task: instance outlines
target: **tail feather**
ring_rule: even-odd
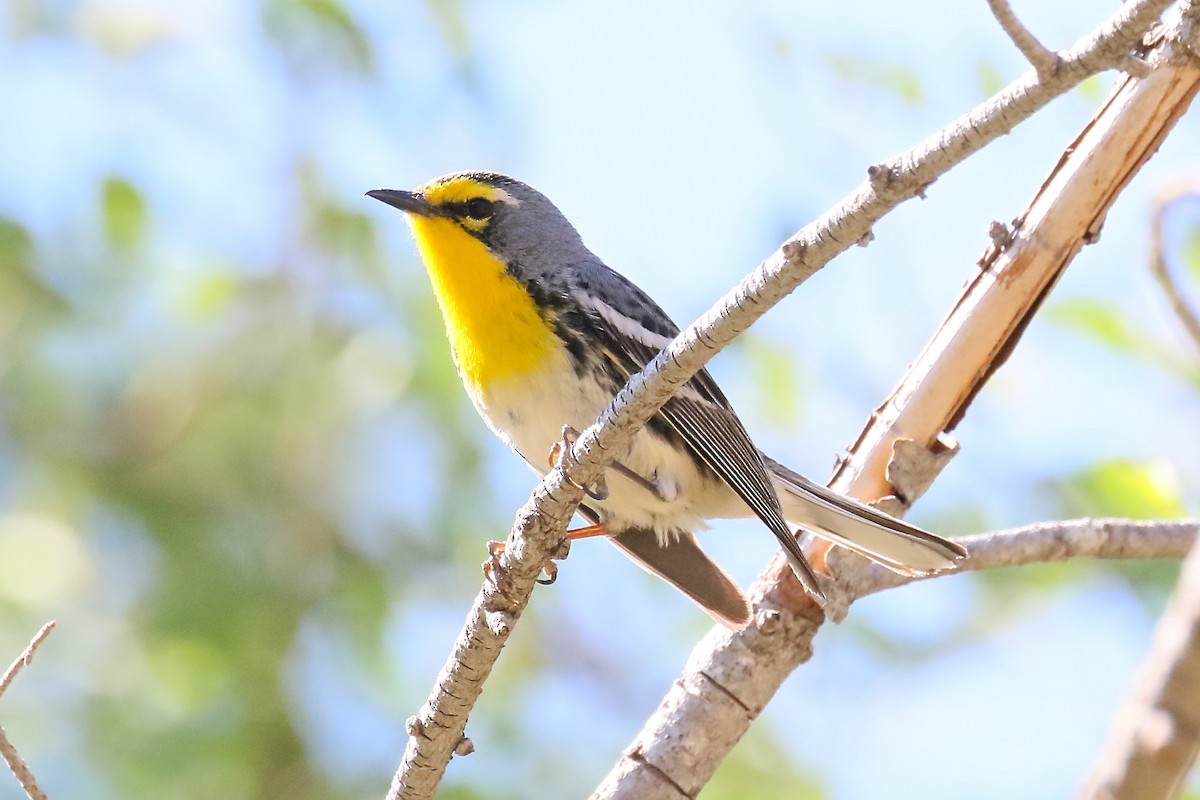
[[[732,629],[739,630],[745,627],[750,618],[749,606],[741,590],[724,571],[702,551],[692,534],[682,532],[661,546],[655,531],[643,529],[630,529],[609,537],[612,542],[641,567],[667,581],[687,595],[718,621]]]
[[[816,483],[763,456],[775,480],[785,517],[791,522],[815,534],[882,564],[903,575],[920,576],[954,568],[967,554],[966,549],[957,543],[920,529]]]

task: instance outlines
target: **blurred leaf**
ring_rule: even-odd
[[[735,340],[744,356],[744,363],[749,371],[747,382],[756,388],[753,397],[758,406],[751,414],[755,420],[762,418],[778,426],[795,430],[804,413],[804,393],[797,391],[800,380],[800,367],[792,349],[765,337],[748,334]]]
[[[1111,86],[1111,81],[1107,78],[1100,75],[1092,75],[1081,82],[1074,92],[1090,104],[1098,104],[1107,94],[1110,90]]]
[[[1163,461],[1136,462],[1112,460],[1098,463],[1070,476],[1045,482],[1042,486],[1056,498],[1065,516],[1108,516],[1144,519],[1178,518],[1186,513],[1179,492],[1178,483],[1173,466]]]
[[[1200,225],[1192,225],[1187,228],[1182,237],[1181,248],[1181,254],[1186,270],[1198,287],[1200,287]]]
[[[354,636],[353,641],[366,666],[373,668],[378,675],[384,676],[389,665],[382,647],[385,640],[382,629],[387,619],[391,600],[388,574],[379,563],[362,558],[348,551],[337,553],[337,581],[333,592],[344,626]]]
[[[439,30],[451,54],[457,61],[469,57],[471,50],[469,32],[467,26],[462,2],[458,0],[427,0],[428,6]]]
[[[325,252],[342,257],[351,256],[360,264],[374,264],[378,262],[373,220],[363,211],[349,209],[327,197],[318,204],[315,227],[310,232],[316,242]]]
[[[781,743],[776,733],[765,725],[753,725],[697,796],[703,800],[740,800],[751,796],[756,800],[820,800],[825,796],[821,786],[813,776],[797,771],[791,763],[791,757]]]
[[[889,92],[908,105],[917,105],[924,101],[923,90],[918,76],[915,70],[905,64],[887,63],[865,59],[861,55],[845,56],[837,54],[825,55],[825,61],[843,81]]]
[[[302,76],[311,77],[321,69],[345,68],[362,73],[370,72],[375,66],[375,56],[370,40],[340,0],[268,0],[264,12],[264,25],[267,32],[286,54],[293,69]]]
[[[1186,513],[1174,466],[1164,461],[1136,462],[1112,460],[1098,463],[1070,476],[1045,482],[1042,488],[1054,496],[1061,517],[1123,517],[1137,519],[1166,519],[1183,517]],[[1123,576],[1151,609],[1156,612],[1176,582],[1179,568],[1178,561],[1116,561],[1104,563],[1104,568]],[[1070,575],[1069,564],[1058,565],[1058,575]],[[1096,568],[1082,563],[1075,568],[1091,573]]]
[[[151,4],[119,3],[84,3],[76,18],[77,29],[108,54],[119,57],[133,56],[148,49],[169,42],[178,32],[178,18],[172,14],[169,6],[157,7]]]
[[[33,242],[25,228],[13,221],[0,217],[0,343],[10,359],[21,349],[18,343],[31,343],[36,340],[37,332],[69,309],[68,304],[61,295],[44,281],[35,268]]]
[[[1079,298],[1051,303],[1041,315],[1050,322],[1082,334],[1113,350],[1152,364],[1183,380],[1193,383],[1200,383],[1200,373],[1194,360],[1176,348],[1165,346],[1132,321],[1116,306],[1094,299]]]
[[[440,34],[452,59],[456,76],[465,88],[478,96],[481,89],[480,74],[474,59],[474,52],[472,48],[462,0],[425,0]]]
[[[125,179],[113,176],[105,179],[102,185],[102,205],[103,223],[105,234],[110,244],[119,250],[128,252],[137,247],[144,237],[146,226],[146,209],[141,196],[135,187]]]
[[[243,286],[232,272],[224,270],[210,273],[203,276],[191,287],[192,289],[185,299],[187,311],[198,319],[212,319],[224,313],[237,298],[237,292]]]
[[[1133,561],[1124,560],[1105,562],[1107,568],[1121,575],[1129,584],[1151,613],[1155,615],[1159,614],[1177,583],[1181,566],[1180,561],[1165,559]]]
[[[980,608],[976,619],[972,623],[980,630],[985,631],[993,627],[997,621],[1006,620],[1024,613],[1025,609],[1020,603],[1014,602],[1014,598],[1040,597],[1044,593],[1053,592],[1077,582],[1092,569],[1078,559],[1064,562],[1026,565],[1021,567],[983,570],[975,573],[975,578],[988,593],[989,605]]]
[[[1053,322],[1085,334],[1117,350],[1140,353],[1149,349],[1149,338],[1144,332],[1133,327],[1117,308],[1101,301],[1081,298],[1057,302],[1045,309],[1044,316]]]
[[[211,705],[221,692],[227,689],[229,682],[229,663],[224,653],[212,647],[210,643],[198,638],[170,637],[148,645],[146,655],[149,668],[164,690],[170,693],[172,702],[185,713],[196,713]]]
[[[999,92],[1006,84],[1003,74],[993,61],[980,61],[975,65],[981,93],[985,97],[989,97]]]
[[[33,248],[31,237],[23,226],[7,218],[0,218],[0,272],[6,273],[12,270],[28,270]]]

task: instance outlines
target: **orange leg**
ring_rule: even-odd
[[[572,541],[599,536],[607,535],[607,530],[603,524],[593,524],[578,528],[566,531],[565,536],[567,540]]]

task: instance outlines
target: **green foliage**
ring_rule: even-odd
[[[1190,276],[1196,287],[1200,287],[1200,224],[1193,224],[1187,228],[1183,235],[1180,249],[1183,262]]]
[[[976,65],[976,71],[979,84],[979,93],[981,97],[989,97],[998,92],[1006,83],[1005,76],[993,61],[979,61]]]
[[[147,225],[147,213],[143,199],[135,187],[125,179],[116,176],[106,178],[102,184],[102,207],[104,232],[109,243],[115,248],[121,251],[131,251],[143,241]]]
[[[748,372],[748,383],[756,388],[752,397],[757,407],[741,413],[751,419],[767,421],[781,428],[795,427],[804,416],[804,392],[798,390],[801,380],[801,370],[793,349],[771,341],[764,337],[748,333],[737,340],[736,352],[743,358]]]
[[[1123,517],[1137,519],[1168,519],[1182,517],[1187,513],[1174,467],[1162,461],[1138,462],[1107,459],[1071,475],[1046,481],[1042,490],[1052,497],[1062,517]],[[1155,608],[1159,607],[1177,579],[1179,566],[1176,562],[1149,561],[1145,562],[1114,562],[1108,567],[1120,574]],[[1036,580],[1040,574],[1043,585],[1058,585],[1083,571],[1085,566],[1075,563],[1045,565],[1029,575]]]
[[[1127,319],[1121,311],[1109,304],[1090,298],[1056,302],[1045,310],[1045,318],[1083,333],[1112,349],[1132,353],[1149,353],[1152,349],[1148,336]]]
[[[1083,80],[1075,90],[1074,93],[1081,97],[1090,105],[1098,105],[1111,90],[1112,80],[1102,75],[1094,75]]]
[[[1175,345],[1163,342],[1149,333],[1123,310],[1111,304],[1093,299],[1079,298],[1051,303],[1041,313],[1042,318],[1067,329],[1074,331],[1099,344],[1106,349],[1158,367],[1185,381],[1200,384],[1200,370],[1189,354],[1180,352]]]
[[[777,739],[759,727],[752,727],[745,737],[738,743],[699,795],[702,800],[737,800],[751,796],[756,800],[820,800],[826,796],[818,780],[810,775],[799,772],[792,766],[790,756],[780,746]]]
[[[264,9],[264,22],[267,33],[273,38],[298,74],[310,77],[316,69],[344,69],[356,73],[367,73],[375,68],[376,57],[372,43],[343,3],[338,0],[268,0]]]
[[[1099,462],[1071,476],[1047,481],[1046,487],[1055,497],[1067,516],[1108,516],[1141,519],[1176,518],[1183,516],[1185,511],[1179,492],[1177,476],[1171,465],[1158,461],[1140,463],[1117,460]]]
[[[823,58],[827,65],[846,83],[884,91],[894,96],[906,105],[915,106],[924,102],[924,93],[918,74],[906,64],[887,63],[866,58],[859,52],[851,56],[836,54],[828,54]]]

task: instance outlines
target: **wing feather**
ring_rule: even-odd
[[[664,405],[658,415],[682,440],[695,457],[733,490],[774,534],[783,547],[798,578],[816,599],[824,600],[818,581],[785,519],[775,488],[758,450],[722,392],[707,370],[701,369]],[[642,312],[636,319],[604,302],[597,304],[592,295],[580,293],[576,296],[590,312],[588,318],[594,326],[595,341],[607,354],[612,364],[624,373],[624,380],[639,371],[657,355],[664,339],[668,341],[678,334],[678,329],[655,303],[631,282],[617,276],[624,284],[624,290],[638,302],[631,304]]]

